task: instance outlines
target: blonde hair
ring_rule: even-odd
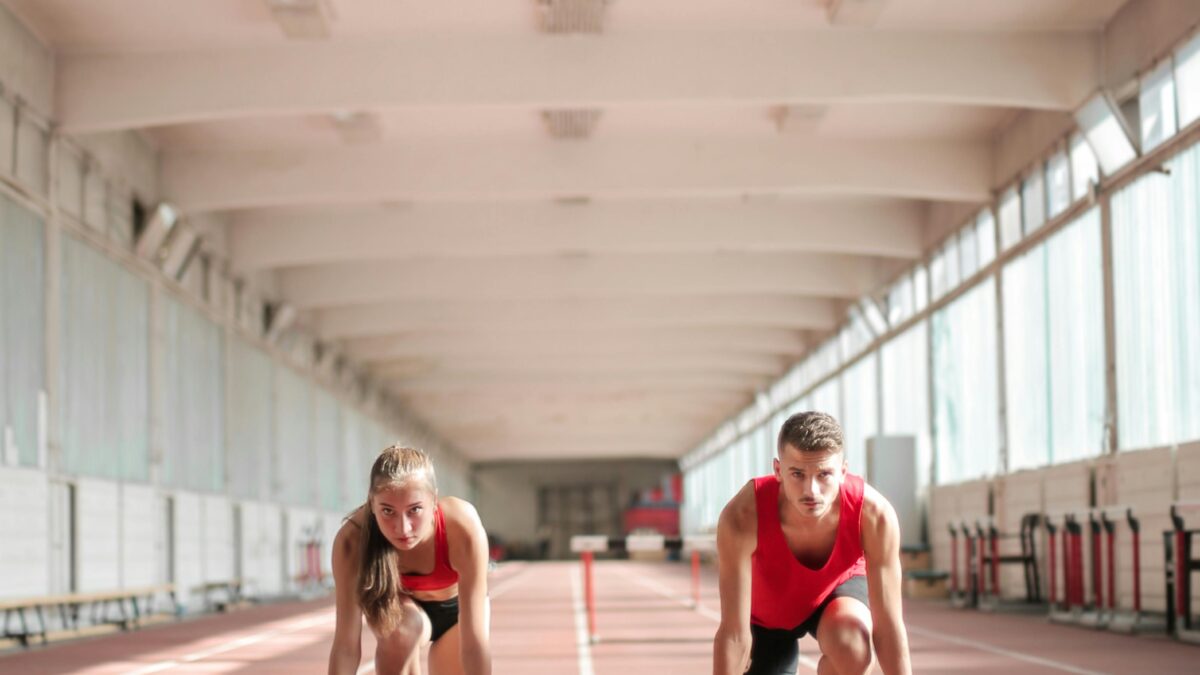
[[[394,445],[382,451],[372,466],[365,515],[366,522],[360,533],[360,563],[358,573],[358,602],[369,626],[379,635],[388,635],[397,628],[400,618],[400,594],[404,592],[398,566],[398,552],[380,530],[370,504],[370,498],[383,489],[405,485],[414,480],[424,481],[436,500],[437,492],[434,469],[428,455],[422,450]]]

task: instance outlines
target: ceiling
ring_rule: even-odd
[[[227,254],[235,273],[269,279],[312,332],[365,366],[418,417],[472,460],[682,455],[780,375],[843,319],[848,302],[884,284],[921,255],[929,239],[927,213],[938,204],[981,204],[991,199],[994,137],[1022,110],[1072,110],[1097,86],[1099,31],[1125,0],[495,0],[443,3],[402,0],[329,0],[325,38],[289,39],[269,0],[2,0],[56,52],[56,120],[68,134],[137,130],[159,150],[161,192],[187,213],[215,215],[227,222]]]

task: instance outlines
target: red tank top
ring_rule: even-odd
[[[861,477],[848,473],[840,489],[841,504],[837,534],[831,554],[822,568],[812,569],[799,562],[792,553],[783,534],[779,514],[779,483],[773,475],[754,478],[757,518],[757,547],[752,556],[751,622],[762,627],[778,629],[792,629],[805,621],[827,596],[839,585],[851,577],[866,574],[861,541],[860,515],[863,499],[864,483]]]
[[[459,575],[450,565],[445,524],[442,510],[438,506],[435,516],[435,564],[433,570],[428,574],[401,574],[404,589],[411,591],[431,591],[444,589],[458,583]]]

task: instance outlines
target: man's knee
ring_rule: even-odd
[[[839,675],[857,675],[868,671],[872,662],[871,631],[870,626],[860,618],[849,614],[822,618],[822,634],[820,645],[822,653],[831,663]]]

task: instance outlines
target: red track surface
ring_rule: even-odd
[[[715,577],[707,569],[699,611],[688,607],[689,573],[687,565],[600,561],[596,567],[598,644],[586,644],[578,563],[511,564],[497,572],[492,579],[494,672],[498,674],[629,675],[708,672],[717,605]],[[0,673],[17,675],[44,673],[323,673],[333,628],[332,602],[327,599],[304,603],[284,603],[13,653],[0,658]],[[1155,637],[1132,637],[1046,623],[1042,618],[953,610],[939,604],[910,602],[905,607],[915,673],[1156,673],[1197,673],[1200,649]],[[373,641],[364,639],[364,674],[371,671]],[[808,638],[800,644],[806,659],[815,657],[815,644]],[[815,672],[802,665],[800,673]]]

